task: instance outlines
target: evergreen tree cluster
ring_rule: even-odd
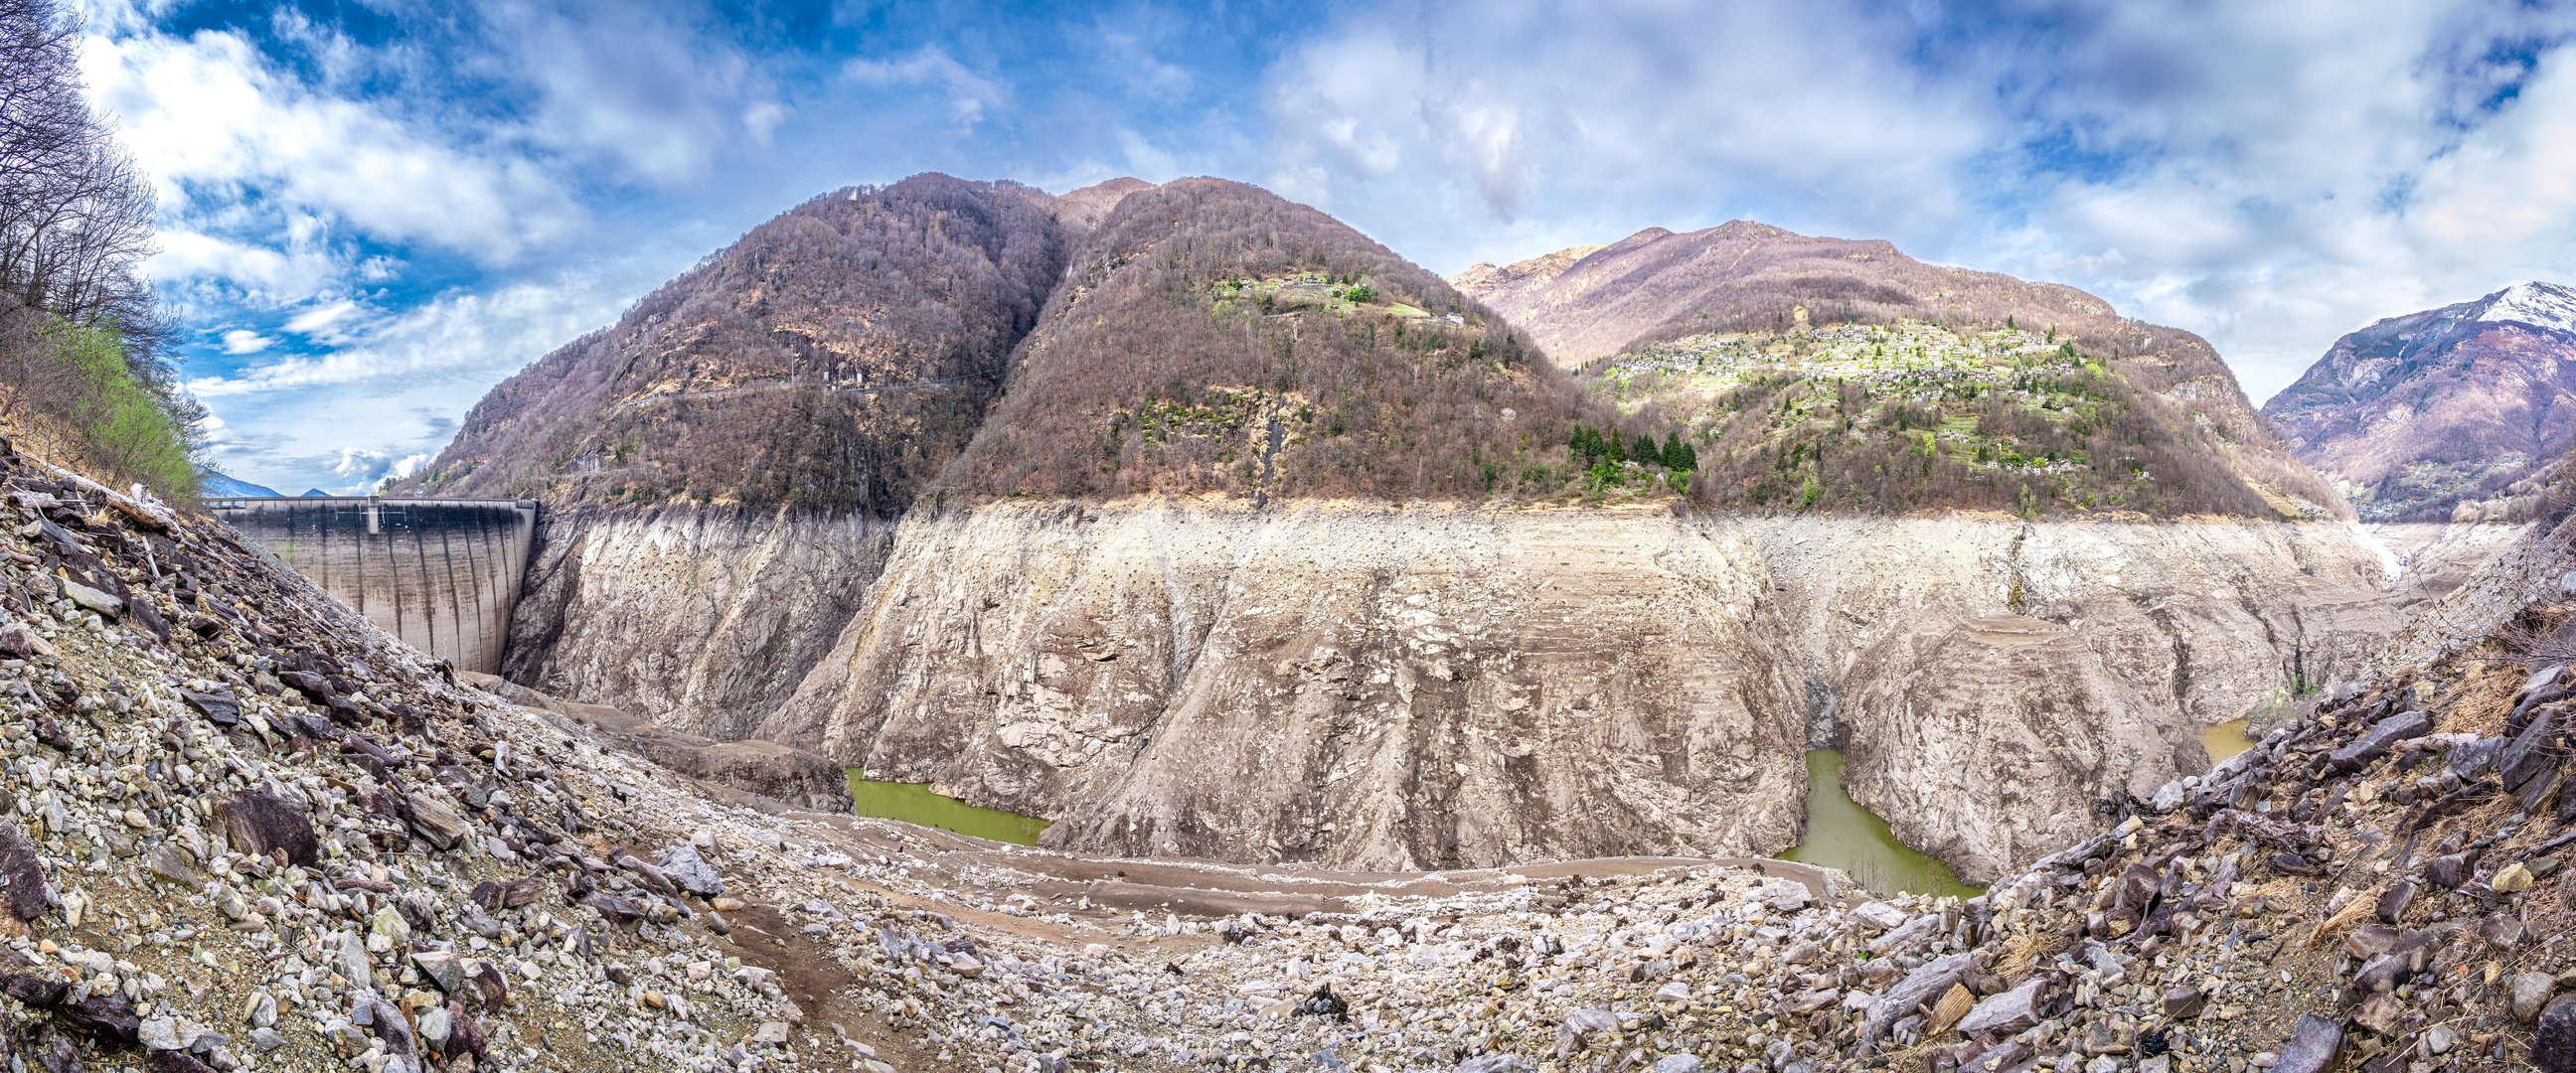
[[[1617,432],[1577,423],[1569,439],[1569,449],[1578,464],[1586,467],[1605,464],[1614,467],[1631,461],[1648,468],[1658,467],[1685,475],[1698,467],[1697,451],[1677,430],[1670,432],[1660,444],[1649,434],[1640,432],[1631,443],[1623,445]]]

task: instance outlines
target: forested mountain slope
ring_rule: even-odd
[[[1652,228],[1609,246],[1563,251],[1504,268],[1476,266],[1456,278],[1628,410],[1690,429],[1700,468],[1693,490],[1704,503],[1753,510],[1895,512],[2001,508],[2031,515],[2221,515],[2254,518],[2349,516],[2336,491],[2288,454],[2207,342],[2187,332],[2120,317],[2107,303],[2074,288],[1922,263],[1881,242],[1812,237],[1741,221],[1683,235]]]
[[[887,187],[838,190],[791,209],[636,304],[615,325],[559,349],[497,387],[469,413],[454,443],[398,490],[433,494],[543,496],[553,505],[706,502],[855,509],[889,517],[938,473],[975,432],[1014,345],[1031,328],[1062,266],[1063,239],[1046,194],[1027,187],[923,175]]]
[[[1570,482],[1566,445],[1579,419],[1603,413],[1510,326],[1433,275],[1322,213],[1239,182],[1191,178],[1127,196],[1082,248],[1022,353],[1003,398],[944,486],[967,497],[1221,492],[1270,496],[1476,499],[1500,491],[1556,492]]]

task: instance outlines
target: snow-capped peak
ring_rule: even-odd
[[[2513,321],[2553,331],[2576,334],[2576,290],[2556,284],[2531,282],[2515,285],[2487,299],[2473,319],[2485,321]]]

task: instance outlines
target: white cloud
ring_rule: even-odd
[[[408,477],[433,456],[429,453],[417,452],[398,456],[382,450],[359,447],[345,447],[340,450],[338,460],[332,467],[332,473],[349,481],[353,488],[371,488],[383,479]]]
[[[990,111],[1007,103],[1008,90],[999,82],[967,68],[938,46],[925,46],[901,58],[888,60],[854,59],[842,65],[843,78],[862,87],[885,88],[924,85],[945,91],[950,116],[959,126],[972,128]]]
[[[183,228],[163,229],[158,236],[159,251],[144,266],[152,278],[172,284],[209,283],[228,285],[249,300],[266,303],[288,302],[330,287],[347,272],[347,266],[329,250],[312,247],[282,249],[230,239]]]
[[[622,298],[598,280],[587,276],[502,286],[490,291],[453,293],[397,313],[377,314],[349,299],[318,305],[285,322],[284,329],[331,344],[323,353],[286,356],[230,374],[190,380],[188,390],[201,398],[258,395],[291,389],[358,384],[385,379],[442,379],[471,374],[480,385],[613,318]]]
[[[1964,88],[1934,82],[1894,59],[1909,52],[1911,26],[1837,2],[1812,5],[1676,5],[1631,0],[1576,9],[1532,2],[1486,4],[1471,18],[1421,11],[1357,13],[1288,53],[1268,74],[1265,110],[1273,126],[1275,181],[1301,195],[1336,206],[1394,193],[1368,180],[1426,188],[1407,200],[1457,216],[1459,203],[1480,204],[1496,218],[1555,212],[1606,193],[1663,202],[1684,191],[1714,212],[1757,188],[1787,187],[1866,206],[1882,199],[1888,175],[1913,175],[1904,193],[1908,211],[1947,207],[1952,166],[1979,150],[1992,126]]]
[[[2576,77],[2562,48],[2544,53],[2516,95],[2498,92],[2522,69],[2495,66],[2496,43],[2545,36],[2541,12],[2413,4],[2287,3],[2219,6],[2183,21],[2132,4],[2070,20],[2050,42],[2053,77],[2034,98],[2034,126],[2123,161],[2108,173],[2032,182],[2024,227],[1960,248],[1994,258],[1994,266],[2090,286],[2133,314],[2208,334],[2258,401],[2294,379],[2342,333],[2381,318],[2473,298],[2525,277],[2576,277],[2576,156],[2564,133],[2576,127]],[[2510,96],[2491,111],[2479,102]]]
[[[337,345],[353,339],[352,329],[368,315],[366,309],[353,300],[339,299],[316,304],[288,319],[283,326],[286,330],[325,344]]]
[[[234,329],[223,332],[221,338],[222,349],[225,354],[238,356],[258,353],[269,349],[276,341],[254,331],[243,329]]]
[[[324,95],[273,69],[242,36],[205,30],[185,39],[157,34],[86,38],[82,64],[94,100],[115,117],[124,143],[156,181],[167,213],[181,219],[251,201],[327,215],[377,240],[408,242],[456,251],[487,265],[508,265],[532,247],[558,240],[583,216],[565,188],[524,154],[463,145],[400,120],[379,104]]]
[[[668,184],[698,177],[738,138],[762,143],[787,115],[760,78],[760,66],[717,33],[689,23],[668,6],[632,3],[536,4],[491,0],[475,6],[496,51],[492,77],[526,84],[533,114],[520,133],[543,148],[653,184]]]

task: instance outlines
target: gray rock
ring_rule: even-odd
[[[2012,989],[1985,997],[1956,1026],[1960,1034],[1972,1036],[1988,1033],[2011,1035],[2038,1023],[2037,1001],[2044,979],[2035,977]]]
[[[138,1026],[138,1037],[143,1046],[153,1051],[174,1051],[182,1049],[186,1043],[180,1036],[174,1019],[167,1016],[144,1018]]]
[[[422,838],[441,850],[452,849],[461,842],[467,833],[465,821],[454,811],[436,800],[420,794],[409,795],[407,812],[410,825]]]
[[[1778,881],[1767,886],[1763,892],[1763,903],[1776,912],[1796,912],[1807,907],[1812,899],[1810,893],[1804,884],[1794,881]]]
[[[1919,1007],[1944,992],[1959,980],[1970,964],[1970,955],[1962,952],[1922,964],[1871,1001],[1866,1008],[1860,1044],[1863,1054],[1873,1050],[1895,1021],[1911,1014]]]
[[[1593,1032],[1618,1032],[1620,1027],[1616,1015],[1608,1009],[1593,1008],[1574,1011],[1565,1017],[1564,1028],[1578,1034]]]
[[[2148,806],[2151,811],[2158,813],[2170,813],[2179,809],[2187,802],[2187,791],[2180,779],[2169,781],[2158,788],[2149,799]]]
[[[452,1023],[450,1014],[442,1007],[433,1007],[422,1014],[417,1027],[420,1038],[433,1052],[444,1052],[449,1040]]]
[[[713,864],[705,860],[695,847],[685,843],[666,850],[660,857],[659,868],[680,889],[704,898],[712,898],[722,894],[724,889],[721,871]]]
[[[1704,1068],[1703,1062],[1695,1056],[1684,1054],[1673,1054],[1657,1059],[1651,1068],[1653,1073],[1700,1073]]]
[[[2554,993],[2556,984],[2550,974],[2533,971],[2514,975],[2509,982],[2510,1005],[2514,1018],[2523,1023],[2532,1023],[2538,1018]]]
[[[453,951],[422,951],[412,955],[412,963],[444,993],[457,994],[463,986],[464,974],[456,956]]]
[[[122,600],[113,595],[67,579],[60,580],[64,596],[80,607],[95,612],[104,617],[112,618],[121,614],[124,605]]]
[[[2303,1014],[2298,1021],[2290,1038],[2280,1051],[2271,1073],[2322,1073],[2335,1067],[2341,1056],[2345,1034],[2343,1028],[2336,1022],[2315,1014]]]
[[[2351,744],[2330,754],[2328,761],[2335,770],[2345,772],[2357,771],[2384,755],[2396,744],[2430,733],[2432,728],[2430,717],[2421,710],[2410,710],[2381,719]]]
[[[1456,1069],[1456,1073],[1534,1073],[1533,1067],[1515,1057],[1504,1055],[1483,1055],[1464,1060]]]

